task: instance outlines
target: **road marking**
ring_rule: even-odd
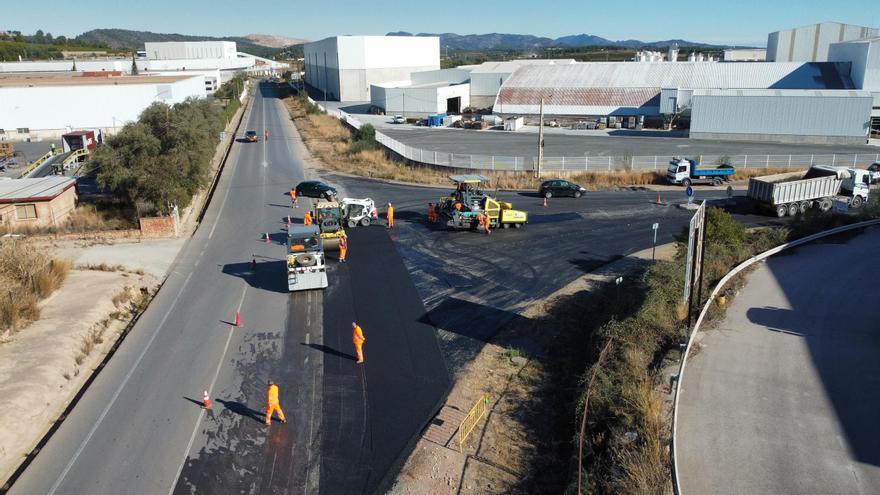
[[[217,226],[222,215],[222,212],[225,206],[231,187],[227,185],[227,189],[224,195],[220,208],[214,221],[214,224],[209,232],[208,239],[212,239],[215,230]],[[248,109],[249,114],[248,121],[253,109],[251,105]],[[238,156],[236,159],[236,165],[238,160]],[[230,178],[230,183],[232,180]],[[233,173],[234,176],[234,170]]]
[[[168,493],[173,493],[178,481],[193,444],[194,440],[206,411],[203,407],[200,412],[184,453],[184,457],[179,466]],[[235,327],[234,325],[229,325],[229,330],[223,351],[208,389],[209,394],[213,396],[213,391],[228,350]],[[236,311],[240,312],[242,307],[244,298],[247,290],[247,286],[245,286]]]
[[[71,458],[58,478],[49,490],[48,495],[54,494],[81,454],[125,387],[147,352],[163,327],[168,318],[180,299],[180,296],[188,284],[193,274],[192,271],[187,277],[175,296],[171,305],[161,320],[159,324],[130,369],[123,378],[123,380],[98,418],[96,422]]]
[[[309,334],[307,331],[305,341],[306,339],[306,345],[309,345],[310,341],[310,332]]]
[[[307,365],[309,361],[309,357],[308,355],[304,358],[303,363],[305,365]]]

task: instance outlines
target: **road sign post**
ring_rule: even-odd
[[[659,223],[654,222],[652,226],[653,232],[653,236],[652,257],[652,262],[655,261],[655,255],[657,239],[657,234],[659,226]]]
[[[688,206],[692,205],[693,200],[694,192],[693,188],[690,186],[688,186],[685,191],[687,198],[688,202]]]

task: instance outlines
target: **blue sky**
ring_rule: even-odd
[[[431,32],[455,32],[459,34],[480,34],[493,32],[537,35],[550,37],[586,33],[613,39],[637,39],[648,41],[678,38],[711,43],[765,45],[767,32],[828,20],[875,26],[880,18],[876,0],[740,0],[712,1],[685,0],[664,2],[637,0],[558,0],[474,0],[410,1],[390,0],[329,0],[306,2],[259,0],[217,0],[209,1],[179,0],[157,0],[138,2],[131,0],[91,0],[85,3],[71,0],[38,0],[30,3],[21,2],[3,9],[0,30],[18,30],[29,33],[42,29],[55,35],[76,35],[95,28],[118,28],[198,35],[245,35],[250,33],[273,34],[312,39],[338,34],[383,34],[390,31]]]

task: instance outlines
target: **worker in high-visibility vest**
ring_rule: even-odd
[[[271,425],[272,414],[277,412],[279,418],[282,423],[287,423],[283,412],[280,406],[279,397],[279,387],[271,380],[268,381],[267,398],[267,403],[265,417],[265,425]]]
[[[295,208],[298,207],[297,200],[297,195],[296,190],[295,188],[291,188],[290,193],[290,198],[291,196],[292,203]]]
[[[303,218],[303,225],[308,226],[313,224],[311,213],[308,211],[304,213]]]
[[[387,223],[387,227],[388,229],[392,229],[394,225],[394,209],[390,201],[387,205],[386,213]]]
[[[365,337],[361,328],[356,322],[352,322],[353,334],[353,344],[354,344],[357,356],[357,363],[363,363],[364,360],[362,347],[365,341]]]
[[[487,235],[491,233],[490,226],[490,218],[488,214],[489,213],[483,212],[482,214],[483,220],[482,224],[484,230]]]
[[[345,262],[347,253],[348,245],[347,236],[343,236],[340,238],[339,251],[339,262]]]

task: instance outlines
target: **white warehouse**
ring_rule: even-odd
[[[145,42],[144,45],[147,58],[148,60],[202,59],[233,59],[237,58],[237,45],[235,42],[223,41],[200,41],[196,42]]]
[[[337,36],[304,44],[305,82],[320,92],[326,94],[326,99],[353,102],[365,102],[371,100],[371,85],[411,80],[411,73],[440,69],[439,37],[387,36]]]
[[[49,74],[23,76],[15,75],[0,76],[0,136],[12,140],[55,138],[74,129],[100,129],[109,135],[128,122],[135,121],[143,110],[154,102],[163,102],[170,105],[181,102],[191,97],[200,98],[205,97],[205,77],[200,75],[93,77]]]
[[[880,35],[877,29],[868,27],[851,25],[835,22],[823,22],[815,24],[775,32],[768,34],[766,60],[772,62],[817,62],[829,60],[828,56],[830,45],[834,43],[874,37]]]

